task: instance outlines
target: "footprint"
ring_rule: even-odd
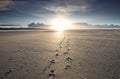
[[[61,48],[62,48],[62,46],[58,47]]]
[[[69,47],[67,50],[70,51]]]
[[[13,59],[11,58],[7,59],[10,61]]]
[[[28,69],[25,70],[28,74],[29,70]]]
[[[73,58],[67,57],[66,60],[70,62],[73,61]]]
[[[54,70],[49,71],[52,73],[53,73],[56,71]]]
[[[4,73],[4,76],[8,76],[12,71],[10,68],[8,71]]]
[[[48,73],[49,79],[55,79],[56,75],[54,73],[50,73],[49,75]]]
[[[51,79],[55,79],[56,75],[54,74],[55,70],[50,70],[50,73],[48,75],[50,79],[53,78]]]
[[[55,56],[59,56],[58,52]]]
[[[54,59],[52,60],[51,60],[49,65],[48,66],[49,70],[50,69],[52,65],[56,63]]]
[[[63,69],[67,70],[72,68],[71,67],[70,65],[65,65],[67,66]]]
[[[66,55],[64,54],[68,54],[68,52],[64,52],[63,54]]]
[[[56,63],[54,59],[50,61],[51,64],[55,64]]]

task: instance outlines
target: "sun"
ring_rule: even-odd
[[[70,21],[64,18],[57,18],[55,19],[51,22],[52,28],[53,29],[58,31],[62,31],[70,28],[71,24]]]

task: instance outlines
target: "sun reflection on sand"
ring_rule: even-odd
[[[57,30],[56,35],[58,38],[63,38],[64,36],[64,31],[58,31]]]

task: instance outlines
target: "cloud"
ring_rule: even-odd
[[[92,4],[97,0],[34,0],[36,1],[32,0],[24,0],[26,1],[21,0],[19,1],[15,0],[14,2],[16,5],[16,10],[22,13],[26,13],[30,15],[43,18],[43,17],[47,18],[48,17],[59,15],[67,15],[71,14],[75,12],[79,13],[80,12],[86,12],[91,10],[91,8]]]
[[[15,5],[14,9],[18,12],[20,13],[29,15],[30,17],[34,17],[39,18],[37,17],[42,18],[48,18],[48,15],[49,17],[54,15],[54,12],[49,10],[45,8],[45,6],[50,4],[51,2],[46,1],[48,0],[14,0]]]
[[[99,25],[92,25],[92,24],[77,22],[79,23],[75,23],[71,24],[74,26],[71,28],[75,29],[73,28],[78,29],[120,29],[120,25],[116,25],[112,24],[108,25],[109,24]]]
[[[3,11],[8,10],[13,7],[14,3],[14,1],[12,0],[1,0],[0,3],[0,11]]]
[[[54,0],[52,4],[51,2],[48,6],[44,7],[49,10],[57,13],[57,14],[62,13],[66,13],[79,12],[85,12],[90,10],[90,8],[92,5],[96,0],[61,0],[63,1],[59,0]]]
[[[29,14],[27,15],[43,18],[50,18],[57,15],[66,15],[64,16],[71,14],[83,12],[90,11],[91,9],[91,7],[95,0],[34,0],[36,1],[32,0],[3,0],[5,1],[0,1],[0,11],[7,10],[11,9],[14,5],[14,9],[19,12],[23,14]]]
[[[37,23],[31,22],[33,23],[28,24],[28,27],[31,27],[29,28],[34,27],[47,27],[49,25],[42,23]]]
[[[0,24],[0,26],[19,26],[21,25],[11,24]]]
[[[109,24],[99,25],[94,25],[82,22],[78,22],[76,23],[72,23],[71,27],[68,29],[120,29],[120,25],[116,25],[112,24],[108,25]],[[48,25],[43,23],[35,23],[33,22],[27,25],[29,26],[27,27],[32,28],[36,28],[40,27],[45,28],[50,28],[51,26],[52,25]]]
[[[72,25],[72,29],[94,29],[97,28],[92,25],[87,23],[77,22],[78,23],[73,23]]]

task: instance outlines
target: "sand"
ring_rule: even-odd
[[[0,79],[120,79],[120,30],[82,30],[84,31],[79,31],[59,32],[4,32],[0,33]]]

